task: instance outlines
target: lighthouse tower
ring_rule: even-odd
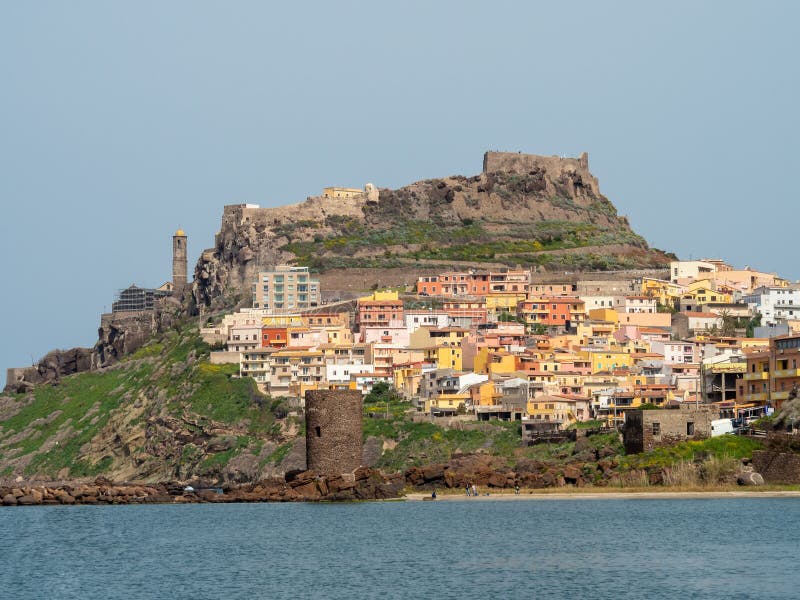
[[[187,238],[186,234],[182,229],[178,229],[173,237],[173,251],[172,272],[173,294],[178,297],[182,295],[187,282]]]

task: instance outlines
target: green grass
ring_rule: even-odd
[[[521,441],[519,423],[496,421],[490,422],[488,431],[468,429],[462,430],[445,428],[429,422],[414,423],[410,421],[400,419],[388,420],[368,419],[364,421],[365,435],[373,435],[398,441],[397,447],[383,454],[378,464],[379,467],[389,471],[400,471],[412,466],[448,461],[456,451],[465,453],[483,450],[492,455],[506,457],[510,462],[519,449]]]
[[[26,469],[26,473],[48,472],[53,474],[65,467],[78,474],[93,474],[97,469],[77,460],[80,448],[89,441],[106,425],[111,411],[120,405],[122,395],[129,389],[130,384],[123,385],[126,375],[125,371],[113,371],[104,374],[86,373],[64,378],[59,386],[40,386],[34,391],[35,400],[3,423],[4,437],[10,432],[17,433],[30,428],[31,434],[11,447],[21,450],[16,456],[29,454],[40,450],[44,442],[56,435],[62,427],[71,427],[73,432],[48,451],[36,456]],[[86,414],[95,404],[99,405],[95,413]],[[49,419],[47,423],[35,423],[40,419]],[[90,422],[97,416],[95,423]],[[57,411],[62,411],[54,418]]]
[[[196,414],[217,421],[229,424],[239,423],[245,420],[249,421],[248,432],[266,434],[275,432],[276,420],[272,410],[275,402],[258,391],[255,382],[249,378],[235,378],[231,376],[238,373],[238,365],[212,365],[204,363],[199,365],[194,380],[199,387],[187,400],[188,407]]]
[[[552,265],[576,268],[581,267],[602,269],[635,266],[630,260],[600,255],[576,255],[558,256],[547,253],[561,249],[616,244],[646,245],[643,238],[624,228],[607,228],[584,222],[574,222],[558,220],[544,221],[530,225],[509,224],[509,230],[501,234],[489,232],[481,222],[434,222],[410,220],[399,220],[386,229],[370,229],[364,224],[350,218],[326,223],[337,231],[330,236],[315,235],[313,240],[291,241],[280,249],[295,253],[297,263],[319,271],[341,268],[392,268],[400,266],[409,260],[431,260],[480,262],[493,261],[499,258],[526,265]],[[417,246],[406,251],[374,253],[367,257],[353,257],[358,251],[397,247]]]
[[[288,454],[293,446],[293,442],[288,442],[278,446],[269,456],[268,456],[266,460],[262,461],[262,467],[266,464],[271,463],[276,465],[280,463]]]
[[[625,469],[642,469],[666,467],[682,462],[700,460],[710,457],[739,459],[752,456],[753,451],[763,449],[763,444],[756,439],[728,434],[703,440],[682,442],[670,447],[658,448],[644,453],[620,457],[620,466]]]
[[[113,468],[113,456],[94,457],[95,465],[87,461],[81,449],[101,432],[116,409],[129,409],[144,401],[144,412],[136,417],[130,426],[143,426],[149,415],[162,414],[199,421],[200,426],[186,425],[191,430],[200,430],[212,420],[247,432],[238,438],[233,452],[221,453],[209,458],[213,464],[225,462],[246,448],[260,449],[265,439],[273,439],[281,430],[275,415],[284,411],[283,401],[260,394],[253,380],[239,378],[237,365],[212,365],[207,362],[209,348],[201,340],[195,327],[171,330],[146,345],[114,369],[99,373],[83,373],[63,378],[58,385],[42,385],[33,391],[34,400],[2,423],[1,440],[27,430],[29,434],[10,446],[0,458],[9,460],[36,453],[24,470],[26,475],[40,474],[54,476],[62,469],[69,467],[71,477],[91,476]],[[185,465],[197,462],[190,444],[173,461]],[[60,429],[61,437],[57,445],[52,442]],[[53,445],[48,451],[42,451],[44,442]],[[18,396],[21,405],[27,397]],[[165,397],[165,403],[155,399]]]
[[[588,421],[578,421],[569,425],[566,429],[589,429],[598,428],[604,425],[605,422],[601,420],[590,420]]]

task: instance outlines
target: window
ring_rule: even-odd
[[[687,422],[686,430],[687,432],[687,436],[693,436],[695,432],[694,423],[692,422]]]
[[[653,422],[652,425],[652,435],[655,436],[660,435],[661,430],[660,429],[660,423],[658,422]]]

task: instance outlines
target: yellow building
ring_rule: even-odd
[[[515,372],[517,369],[516,355],[510,353],[504,350],[494,350],[487,347],[482,347],[477,350],[474,360],[473,367],[473,372],[485,374],[509,374]]]
[[[469,393],[454,393],[450,394],[442,394],[434,398],[426,399],[424,409],[427,414],[454,414],[465,407],[467,402],[470,398]]]
[[[376,291],[371,294],[370,295],[358,298],[359,301],[369,302],[372,301],[386,301],[399,300],[399,292],[391,290],[386,291]]]
[[[409,334],[409,348],[422,348],[434,345],[460,346],[465,336],[469,334],[469,330],[455,327],[434,328],[426,327],[421,327]]]
[[[729,303],[733,302],[733,295],[718,288],[716,282],[710,279],[703,279],[692,282],[688,285],[687,290],[681,297],[685,300],[691,300],[698,304],[717,303]]]
[[[493,406],[497,404],[497,399],[501,398],[502,394],[497,391],[495,382],[491,381],[486,381],[469,386],[470,395],[472,406]]]
[[[364,189],[337,187],[327,187],[323,189],[323,197],[328,198],[350,198],[359,197],[365,194]]]
[[[667,281],[653,278],[643,277],[641,285],[641,293],[646,296],[653,298],[660,304],[665,306],[674,307],[684,292],[684,288],[677,284]]]
[[[619,314],[612,308],[599,308],[589,310],[589,320],[594,321],[616,324],[619,320]],[[595,324],[589,324],[589,328]],[[579,333],[582,331],[579,327]]]
[[[585,350],[580,352],[581,355],[591,362],[591,372],[594,374],[600,372],[611,371],[618,369],[630,368],[633,364],[633,359],[630,353],[622,351],[600,350]]]
[[[422,369],[419,363],[404,365],[395,365],[393,372],[393,385],[404,397],[409,398],[414,397],[419,395],[420,386],[422,379]]]
[[[561,396],[541,395],[527,401],[526,411],[530,420],[560,423],[562,428],[574,422],[586,420],[589,410],[589,399],[566,398]]]
[[[271,314],[262,317],[262,326],[269,327],[300,327],[304,325],[302,317],[298,314],[278,315],[280,314]]]
[[[417,349],[423,353],[423,361],[430,364],[435,364],[438,369],[453,369],[457,371],[461,371],[463,367],[462,356],[462,351],[460,347],[446,346],[430,346],[432,347]]]
[[[528,297],[524,291],[519,293],[505,293],[487,294],[486,299],[486,307],[488,312],[497,315],[506,312],[516,314],[517,306],[519,302],[523,301]]]

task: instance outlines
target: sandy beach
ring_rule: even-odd
[[[467,496],[463,494],[442,494],[437,492],[437,497],[435,501],[511,501],[566,500],[635,500],[696,499],[739,498],[800,498],[800,491],[792,490],[741,491],[733,490],[731,491],[667,491],[641,492],[637,491],[625,492],[598,492],[594,491],[552,492],[541,491],[513,493],[483,493],[478,496]],[[405,496],[406,501],[430,501],[432,496],[428,493],[412,493]]]

